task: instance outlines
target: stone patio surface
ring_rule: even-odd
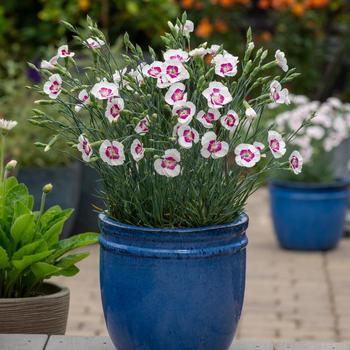
[[[247,271],[246,297],[237,338],[242,339],[269,340],[309,340],[350,342],[350,239],[343,239],[336,250],[324,253],[308,253],[284,251],[279,248],[275,239],[269,212],[267,189],[261,189],[249,200],[248,213],[250,217]],[[71,291],[71,301],[67,332],[68,335],[107,335],[102,312],[99,290],[98,260],[99,250],[98,245],[90,248],[91,256],[80,264],[81,273],[73,278],[55,278],[56,281],[69,287]]]

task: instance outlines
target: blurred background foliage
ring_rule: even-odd
[[[39,130],[27,122],[35,97],[25,87],[28,83],[28,79],[36,81],[40,78],[26,66],[26,62],[32,62],[38,65],[42,59],[51,57],[58,45],[67,42],[71,42],[71,37],[59,23],[62,18],[77,26],[83,22],[88,14],[96,20],[111,42],[115,44],[115,53],[121,51],[119,38],[126,30],[132,39],[145,49],[150,44],[159,49],[159,37],[167,28],[167,20],[173,20],[185,9],[188,13],[188,17],[195,22],[195,32],[193,38],[193,46],[204,40],[210,43],[223,43],[226,49],[236,56],[244,50],[244,38],[247,27],[252,26],[256,44],[266,46],[274,50],[278,48],[286,52],[290,66],[295,66],[302,75],[290,88],[294,93],[307,95],[314,100],[322,100],[335,95],[346,101],[350,101],[350,1],[346,0],[24,0],[1,0],[0,8],[0,116],[20,121],[21,125],[14,134],[12,152],[23,165],[47,166],[65,164],[69,161],[61,147],[55,147],[56,151],[45,153],[33,145],[33,141],[47,140],[50,135],[43,135],[43,129]]]

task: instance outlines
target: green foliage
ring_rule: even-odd
[[[72,276],[79,271],[75,264],[86,257],[89,253],[78,253],[70,255],[65,255],[71,250],[97,242],[97,233],[86,233],[74,236],[60,241],[59,236],[65,222],[72,213],[71,209],[62,210],[59,206],[52,207],[46,211],[32,211],[33,205],[33,198],[29,193],[27,187],[23,184],[18,183],[14,176],[6,179],[0,187],[0,298],[25,297],[34,295],[44,280],[58,275]],[[42,195],[44,201],[46,193]]]

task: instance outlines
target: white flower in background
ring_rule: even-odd
[[[147,116],[145,117],[139,121],[134,130],[135,130],[135,132],[141,135],[144,135],[149,132],[149,120]]]
[[[229,110],[226,115],[222,116],[220,119],[221,124],[223,127],[231,132],[235,130],[238,125],[239,121],[239,118],[236,112],[232,110]]]
[[[327,103],[332,106],[332,107],[337,109],[337,108],[341,109],[343,105],[341,101],[341,100],[335,97],[331,97],[327,99],[326,103]]]
[[[164,52],[163,56],[165,61],[173,60],[177,60],[181,62],[185,62],[189,60],[189,56],[188,52],[185,51],[180,49],[170,49],[165,52]]]
[[[221,46],[216,44],[214,44],[209,47],[211,48],[208,48],[208,53],[211,55],[216,55],[219,50],[220,50]]]
[[[175,149],[170,149],[166,150],[163,157],[155,160],[154,165],[155,171],[160,175],[168,177],[175,177],[179,175],[180,173],[181,168],[179,164],[177,164],[181,161],[181,157],[179,152]]]
[[[218,110],[216,109],[209,108],[207,112],[206,112],[202,110],[197,114],[196,119],[200,121],[205,128],[213,128],[213,122],[214,122],[220,118],[220,114]]]
[[[257,113],[256,112],[251,106],[247,106],[245,112],[245,116],[246,116],[248,120],[252,121],[253,120],[257,117]]]
[[[271,130],[268,133],[268,144],[271,151],[275,159],[281,158],[285,153],[286,151],[286,146],[284,141],[282,137],[278,132]]]
[[[102,160],[106,163],[112,166],[116,166],[121,165],[125,162],[124,148],[123,144],[117,141],[114,141],[104,140],[99,149],[99,153]]]
[[[237,73],[237,65],[239,61],[237,57],[227,53],[224,54],[219,54],[214,57],[212,61],[213,64],[215,64],[215,73],[220,76],[222,77],[229,76],[231,77],[236,75]]]
[[[188,149],[192,147],[193,143],[198,143],[199,141],[199,135],[197,131],[193,128],[187,125],[184,125],[179,127],[177,131],[178,139],[178,143],[179,143],[181,147]]]
[[[253,143],[253,146],[260,152],[260,156],[262,157],[266,157],[266,154],[262,154],[263,150],[265,149],[265,145],[263,143],[259,142],[257,142],[257,141]]]
[[[306,131],[306,135],[313,139],[320,140],[324,137],[325,133],[325,130],[321,127],[316,125],[312,125],[308,127],[307,126],[305,133]]]
[[[131,154],[133,158],[136,162],[140,161],[144,156],[144,149],[142,143],[137,139],[136,139],[132,142],[131,147]]]
[[[74,57],[75,53],[70,51],[69,50],[68,45],[63,45],[59,47],[57,51],[57,55],[62,58],[73,57]]]
[[[162,71],[165,75],[168,81],[172,84],[189,78],[189,73],[181,62],[177,60],[168,60],[163,63],[163,69]]]
[[[18,123],[17,121],[10,120],[6,120],[2,118],[0,118],[0,129],[8,131],[14,128]]]
[[[309,102],[309,100],[306,96],[302,95],[297,95],[289,94],[289,96],[291,103],[299,105],[303,105]]]
[[[206,48],[202,47],[197,47],[199,48],[196,48],[190,51],[189,54],[192,57],[204,57],[207,53],[208,55],[208,50]]]
[[[311,140],[309,136],[307,135],[301,135],[303,136],[298,136],[294,138],[292,142],[293,144],[298,146],[304,149],[309,148],[311,148]]]
[[[78,139],[79,143],[78,142],[77,148],[82,154],[82,158],[85,162],[89,162],[91,157],[93,153],[93,151],[88,139],[82,134],[83,135],[80,135]]]
[[[290,166],[293,171],[296,175],[301,173],[302,171],[303,159],[301,155],[298,151],[293,151],[290,156],[289,159]]]
[[[113,80],[116,85],[120,84],[120,83],[123,79],[123,78],[125,75],[127,71],[127,68],[123,68],[123,69],[119,71],[120,70],[116,70],[114,74],[113,75]]]
[[[172,83],[169,81],[167,75],[162,73],[157,79],[157,87],[162,89],[171,86]]]
[[[124,109],[124,100],[120,97],[113,97],[108,100],[107,106],[105,112],[105,116],[111,123],[113,122],[117,122],[120,116],[121,111]]]
[[[90,98],[88,93],[86,89],[82,89],[84,90],[81,90],[78,96],[79,101],[81,101],[81,103],[76,104],[75,107],[75,111],[78,112],[86,105],[88,105],[90,102]]]
[[[174,27],[177,32],[179,32],[180,29],[182,31],[183,35],[188,36],[189,36],[192,31],[193,33],[194,27],[194,23],[192,21],[188,20],[186,20],[185,24],[180,26],[180,27],[176,24]]]
[[[203,96],[207,99],[208,103],[209,108],[221,108],[226,104],[232,101],[232,97],[227,87],[222,84],[222,83],[215,81],[209,83],[209,87],[202,92]]]
[[[271,98],[275,103],[280,104],[290,104],[290,102],[288,94],[289,94],[288,89],[284,88],[283,90],[281,84],[276,80],[275,80],[271,82],[270,87],[270,94]]]
[[[307,147],[309,148],[304,148],[300,149],[300,152],[302,156],[304,164],[305,163],[306,163],[310,161],[312,157],[313,153],[313,148],[311,147]]]
[[[44,60],[42,60],[40,66],[40,68],[45,69],[51,70],[54,69],[58,62],[58,58],[60,58],[56,55],[49,60],[50,61]]]
[[[104,41],[98,38],[88,38],[84,44],[86,46],[92,49],[97,49],[102,47],[105,43]]]
[[[106,81],[102,81],[102,82],[97,83],[92,87],[91,92],[97,99],[102,99],[100,100],[108,99],[114,96],[117,96],[119,92],[118,87],[115,83],[111,83]]]
[[[169,105],[173,105],[177,102],[182,101],[180,102],[185,102],[187,99],[187,93],[185,93],[185,85],[182,83],[174,83],[169,89],[165,95],[165,100]]]
[[[152,64],[148,65],[147,64],[143,67],[142,72],[145,76],[153,78],[158,78],[162,74],[163,66],[163,62],[159,61],[154,61]]]
[[[259,160],[260,162],[260,152],[254,145],[242,143],[235,148],[235,156],[236,154],[235,160],[237,164],[237,165],[250,168],[254,166]]]
[[[280,50],[277,50],[275,54],[275,58],[277,63],[281,68],[284,72],[287,72],[289,68],[288,66],[286,56],[285,58],[285,53]]]
[[[179,101],[174,104],[172,111],[173,116],[177,116],[178,118],[178,123],[182,124],[186,124],[190,123],[196,111],[196,107],[193,103],[189,101],[185,102]]]
[[[229,147],[228,143],[224,141],[217,141],[217,136],[213,131],[209,131],[202,136],[201,143],[202,144],[201,155],[205,158],[213,157],[211,158],[216,159],[223,157],[228,153]]]
[[[62,80],[60,75],[58,74],[54,74],[50,76],[48,81],[44,84],[43,91],[52,99],[56,99],[61,92],[61,88]]]

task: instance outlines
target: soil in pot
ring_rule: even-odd
[[[25,298],[0,298],[0,333],[15,334],[57,334],[61,335],[65,334],[69,308],[69,292],[68,288],[59,286],[52,283],[44,283],[37,296]]]

